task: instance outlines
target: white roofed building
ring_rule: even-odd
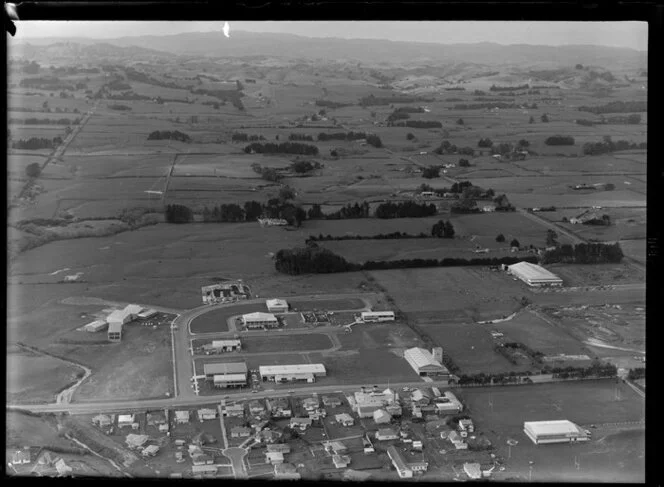
[[[266,299],[266,305],[269,312],[274,313],[283,313],[288,311],[289,306],[286,300],[280,299]]]
[[[259,366],[259,373],[263,381],[284,382],[299,381],[314,382],[317,377],[326,377],[326,370],[324,364],[299,364],[297,365],[286,365],[264,366]]]
[[[97,332],[102,330],[108,326],[108,323],[104,320],[96,320],[84,326],[85,331],[92,332]]]
[[[418,375],[423,376],[446,376],[449,378],[449,370],[439,362],[434,359],[432,354],[427,350],[416,347],[408,349],[404,353],[404,359],[408,362]]]
[[[539,265],[529,263],[524,261],[508,266],[508,272],[532,287],[555,286],[562,286],[563,282],[562,279]]]
[[[211,344],[212,349],[221,351],[225,352],[230,351],[237,351],[241,350],[241,343],[240,339],[227,339],[225,340],[213,340]]]
[[[524,422],[524,433],[536,444],[561,443],[570,443],[590,440],[588,433],[582,428],[570,421],[566,420],[557,420],[555,421],[546,421]]]
[[[277,318],[273,314],[269,313],[257,312],[242,315],[242,323],[245,325],[247,329],[251,329],[274,328],[279,326],[279,322]]]

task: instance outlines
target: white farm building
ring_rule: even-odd
[[[323,364],[301,364],[299,365],[286,365],[264,366],[259,366],[259,373],[263,381],[285,382],[298,381],[314,382],[317,377],[326,377],[326,370]]]
[[[289,306],[286,300],[280,299],[266,299],[266,305],[269,312],[274,313],[283,313],[288,312]]]
[[[365,322],[374,322],[395,321],[395,313],[392,311],[373,311],[369,312],[361,312],[361,320]]]
[[[532,287],[553,286],[562,286],[563,282],[562,279],[549,271],[538,265],[529,263],[524,261],[508,266],[508,272]]]
[[[272,313],[254,312],[242,316],[242,321],[247,329],[268,328],[276,328],[279,324],[278,319]]]
[[[434,359],[432,353],[422,348],[415,347],[409,349],[404,352],[404,359],[408,362],[418,375],[423,376],[445,376],[449,377],[449,370],[438,361]]]
[[[524,422],[524,433],[536,444],[561,443],[570,443],[589,440],[589,434],[582,428],[568,420],[557,420],[555,421],[544,421]]]

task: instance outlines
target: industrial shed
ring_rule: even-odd
[[[536,444],[563,443],[570,443],[590,440],[589,435],[586,431],[570,421],[566,420],[558,420],[554,421],[544,421],[524,422],[524,433]]]
[[[562,286],[562,279],[539,265],[529,263],[524,261],[508,266],[508,272],[532,287],[555,286]]]
[[[264,366],[259,366],[259,372],[263,381],[286,382],[303,380],[309,382],[314,382],[317,377],[326,377],[326,370],[323,364],[300,364],[298,365],[286,365]]]
[[[283,313],[288,311],[289,306],[286,300],[280,299],[266,299],[266,305],[269,312],[274,313]]]
[[[207,380],[212,381],[214,386],[219,388],[236,387],[241,387],[247,385],[247,375],[248,371],[246,363],[242,362],[237,362],[235,363],[212,363],[204,364],[204,374]]]
[[[432,375],[439,376],[445,376],[449,377],[449,370],[439,362],[434,359],[432,354],[427,350],[415,347],[404,351],[404,359],[408,362],[418,375],[423,376],[428,376]]]
[[[273,328],[278,327],[279,323],[278,319],[274,315],[270,313],[254,312],[242,316],[242,321],[247,329],[266,328]]]
[[[229,339],[225,340],[213,340],[211,344],[212,349],[224,352],[231,351],[237,351],[241,350],[241,343],[240,339]]]

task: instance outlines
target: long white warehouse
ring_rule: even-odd
[[[446,376],[449,378],[449,370],[439,362],[433,358],[433,355],[428,350],[416,347],[405,350],[404,354],[404,358],[411,366],[419,376]]]
[[[296,381],[301,381],[314,382],[317,377],[326,377],[326,370],[323,364],[300,364],[298,365],[286,365],[264,366],[259,366],[259,373],[263,381],[285,382]]]
[[[539,265],[529,263],[524,261],[508,266],[508,272],[532,287],[555,286],[562,286],[563,283],[562,279]]]
[[[371,312],[361,312],[361,317],[362,321],[367,322],[374,322],[395,321],[395,313],[392,311],[373,311]]]
[[[524,422],[524,433],[536,444],[563,443],[570,443],[590,440],[588,432],[569,420],[556,420],[554,421],[544,421]]]

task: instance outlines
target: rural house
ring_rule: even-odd
[[[345,455],[333,455],[333,457],[332,457],[335,468],[345,468],[350,464],[351,460],[349,456]]]
[[[32,462],[30,448],[26,447],[16,451],[12,454],[11,461],[12,465],[19,465],[30,464]]]

